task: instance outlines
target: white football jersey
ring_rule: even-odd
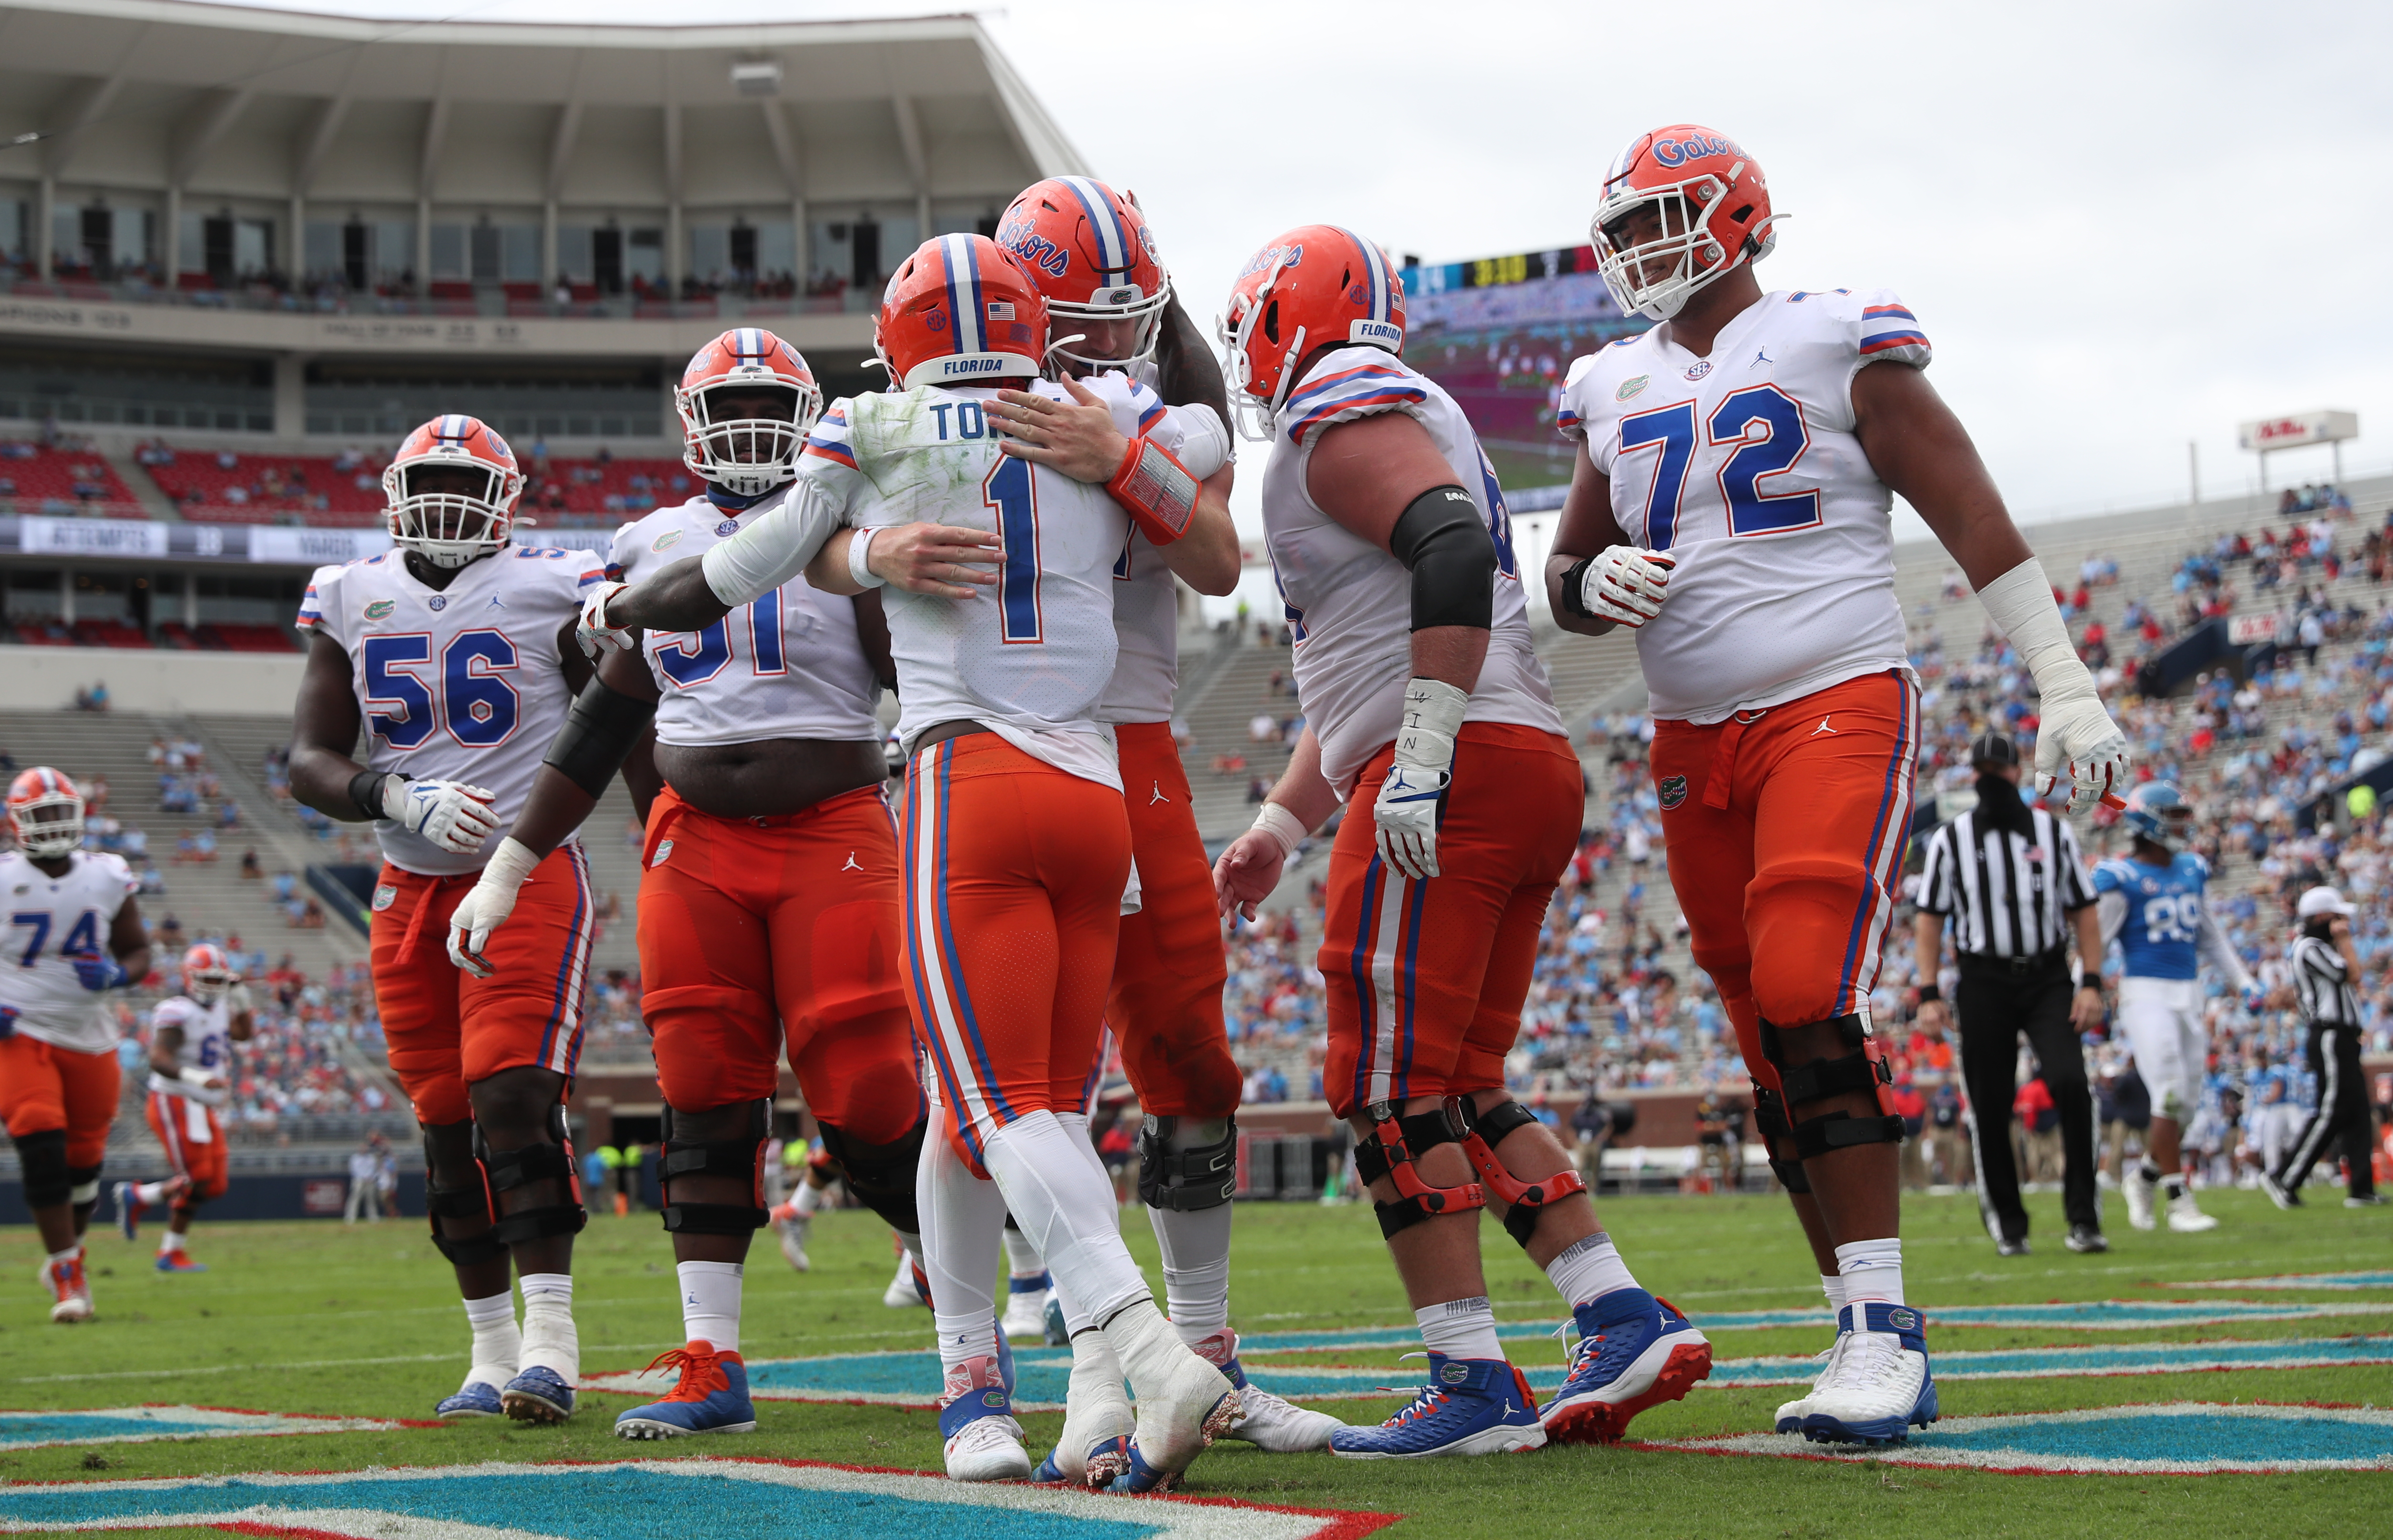
[[[561,669],[559,630],[577,616],[584,592],[605,579],[605,562],[588,550],[510,545],[461,569],[445,590],[433,590],[410,574],[399,550],[316,571],[298,615],[300,629],[322,633],[347,652],[367,732],[365,764],[373,770],[465,782],[491,790],[498,827],[478,853],[453,855],[386,820],[374,825],[384,855],[392,865],[417,874],[442,876],[476,871],[509,830],[572,700]]]
[[[229,1000],[221,998],[212,1006],[204,1006],[180,994],[160,1001],[152,1010],[150,1025],[153,1044],[157,1033],[164,1027],[179,1027],[183,1033],[177,1058],[178,1067],[202,1069],[230,1080]],[[229,1091],[203,1089],[163,1075],[153,1067],[147,1087],[151,1091],[194,1099],[214,1106],[223,1105]]]
[[[1114,607],[1119,655],[1098,710],[1099,719],[1109,724],[1162,722],[1170,719],[1176,691],[1180,583],[1151,540],[1133,524],[1114,571]],[[1141,407],[1141,431],[1179,458],[1201,482],[1228,463],[1231,445],[1226,427],[1196,427],[1188,408],[1164,407],[1159,399]],[[1150,361],[1140,365],[1129,377],[1141,385],[1152,387],[1157,372]]]
[[[1698,359],[1652,331],[1574,360],[1563,396],[1559,426],[1566,437],[1585,440],[1595,467],[1609,476],[1613,516],[1630,544],[1676,557],[1663,612],[1635,633],[1654,716],[1709,724],[1741,710],[1768,708],[1864,674],[1908,668],[1904,628],[1895,592],[1890,497],[1857,441],[1850,385],[1863,366],[1887,360],[1925,368],[1931,351],[1913,315],[1890,291],[1772,292],[1723,327],[1708,358]]]
[[[799,576],[697,633],[645,633],[643,653],[660,693],[655,728],[659,742],[687,746],[746,743],[779,738],[880,740],[881,733],[874,711],[881,691],[858,637],[854,599],[819,593]],[[761,503],[740,515],[723,510],[701,496],[675,507],[659,509],[617,531],[612,558],[622,581],[636,582],[678,560],[701,555],[753,519]]]
[[[83,987],[72,964],[75,957],[108,956],[112,921],[139,884],[123,857],[106,853],[75,852],[68,874],[53,879],[19,851],[0,853],[0,895],[5,895],[9,928],[0,945],[0,1006],[14,1011],[16,1032],[64,1048],[88,1052],[112,1051],[117,1037],[112,1018],[102,1009],[102,997]]]
[[[1293,665],[1302,710],[1321,746],[1323,774],[1342,799],[1369,757],[1394,739],[1401,724],[1405,686],[1411,674],[1411,574],[1387,551],[1350,532],[1315,506],[1305,486],[1306,466],[1322,429],[1391,410],[1421,422],[1488,525],[1498,556],[1488,652],[1466,711],[1466,722],[1501,722],[1563,733],[1547,674],[1535,653],[1502,492],[1464,413],[1440,386],[1380,348],[1356,346],[1329,352],[1291,389],[1275,420],[1276,436],[1263,479],[1263,512],[1269,549],[1294,642]]]

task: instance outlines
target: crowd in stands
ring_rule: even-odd
[[[103,457],[85,437],[62,432],[54,421],[45,422],[36,440],[0,440],[0,513],[60,517],[85,516],[143,517],[137,500]]]

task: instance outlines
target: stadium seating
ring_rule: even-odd
[[[202,522],[245,524],[297,522],[324,527],[370,527],[380,522],[385,502],[376,464],[341,472],[333,458],[187,450],[175,453],[171,461],[148,463],[148,473],[188,519]]]
[[[13,440],[0,445],[0,512],[33,515],[102,516],[133,519],[148,518],[148,513],[102,455],[91,450],[51,448]]]

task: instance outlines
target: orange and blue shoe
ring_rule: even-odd
[[[752,1432],[757,1427],[743,1361],[738,1351],[716,1351],[708,1341],[693,1339],[683,1348],[667,1351],[650,1364],[648,1370],[670,1369],[679,1372],[675,1387],[659,1401],[624,1411],[615,1419],[616,1436],[632,1440],[655,1440],[719,1432]]]
[[[1568,1443],[1612,1442],[1623,1437],[1632,1417],[1653,1405],[1679,1400],[1711,1372],[1711,1351],[1706,1338],[1674,1307],[1639,1287],[1615,1290],[1575,1308],[1574,1318],[1579,1336],[1563,1386],[1541,1412],[1541,1420],[1551,1441]]]
[[[56,1324],[74,1324],[91,1319],[95,1314],[82,1250],[79,1246],[73,1256],[56,1261],[45,1259],[38,1272],[39,1282],[54,1298],[49,1318]]]
[[[117,1224],[124,1237],[129,1242],[137,1240],[138,1221],[146,1207],[137,1198],[137,1184],[130,1181],[117,1181],[112,1187]]]
[[[1329,1451],[1341,1457],[1360,1460],[1499,1454],[1537,1449],[1549,1441],[1532,1391],[1516,1367],[1505,1359],[1457,1359],[1431,1351],[1429,1382],[1416,1392],[1414,1402],[1377,1427],[1340,1427],[1329,1435]]]
[[[155,1270],[161,1272],[175,1273],[195,1273],[208,1271],[206,1265],[197,1262],[185,1250],[161,1251],[155,1259]]]

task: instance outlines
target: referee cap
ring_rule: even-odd
[[[2297,910],[2299,919],[2306,920],[2323,915],[2336,915],[2348,916],[2356,913],[2355,907],[2347,902],[2336,888],[2330,886],[2316,886],[2306,891],[2298,900]]]
[[[1972,764],[1979,767],[1991,766],[2004,768],[2018,767],[2020,762],[2016,745],[2008,736],[1998,732],[1988,732],[1978,737],[1971,742],[1970,756]]]

